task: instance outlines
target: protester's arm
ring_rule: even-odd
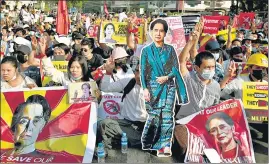
[[[226,46],[226,49],[230,49],[232,44],[231,34],[232,28],[229,24],[228,27],[228,38]]]
[[[132,78],[127,78],[121,79],[117,81],[113,82],[111,82],[111,75],[105,75],[101,81],[101,83],[100,87],[101,91],[106,92],[122,92],[124,88],[128,83],[131,79]]]
[[[135,42],[133,34],[130,32],[128,31],[133,29],[133,26],[132,21],[129,21],[127,28],[127,45],[130,49],[135,50],[136,48],[136,42]]]
[[[148,20],[146,17],[144,20],[144,27],[143,31],[144,29],[143,34],[143,40],[145,43],[147,39],[148,25]]]
[[[195,34],[193,31],[190,35],[189,41],[186,44],[178,58],[179,58],[180,67],[180,71],[183,77],[187,75],[189,71],[188,72],[187,66],[186,64],[190,57],[190,53],[189,52],[194,43],[192,36],[196,35]]]
[[[197,48],[198,43],[200,36],[202,33],[204,24],[203,19],[195,26],[194,32],[195,30],[197,33],[197,37],[195,37],[193,38],[194,42],[194,43],[191,48],[189,52],[190,54],[191,59],[193,62],[195,58],[198,53]]]

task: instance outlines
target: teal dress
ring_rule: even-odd
[[[156,47],[155,43],[153,43],[143,49],[142,52],[140,66],[141,84],[143,89],[148,88],[150,95],[150,102],[147,102],[146,104],[149,115],[143,131],[142,138],[142,148],[145,150],[149,149],[154,150],[158,150],[165,147],[171,147],[172,135],[174,124],[173,115],[174,117],[174,108],[176,100],[178,104],[184,104],[188,103],[188,98],[187,93],[186,86],[180,73],[179,70],[178,58],[174,49],[171,45],[164,44],[164,47]],[[156,78],[163,76],[169,76],[167,83],[162,84],[157,83]]]

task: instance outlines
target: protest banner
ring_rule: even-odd
[[[88,37],[91,38],[97,38],[98,30],[99,30],[99,26],[97,25],[93,25],[95,26],[89,26],[88,31]]]
[[[267,122],[268,120],[268,83],[256,82],[245,82],[244,81],[242,91],[243,89],[243,103],[245,108],[249,114],[250,120],[251,122],[260,123]]]
[[[228,30],[226,29],[227,30],[222,30],[218,31],[217,35],[215,36],[223,36],[224,40],[227,41],[228,39]],[[236,38],[236,28],[232,28],[231,33],[231,40],[237,39]]]
[[[240,28],[243,28],[247,30],[248,28],[249,30],[251,26],[251,22],[252,23],[255,16],[255,13],[253,12],[246,13],[240,12],[239,17],[239,24]]]
[[[188,146],[184,162],[193,163],[201,163],[205,162],[204,154],[208,158],[211,163],[255,163],[255,159],[251,137],[246,116],[241,100],[234,99],[223,102],[215,106],[210,107],[203,110],[187,117],[179,120],[176,123],[184,125],[187,127],[188,135]]]
[[[185,34],[186,41],[188,41],[189,34],[191,33],[195,26],[195,24],[199,22],[200,16],[198,15],[183,15],[182,18],[183,26]]]
[[[92,162],[95,145],[96,135],[96,126],[97,118],[96,103],[70,104],[68,102],[67,88],[59,87],[54,88],[39,88],[31,90],[27,89],[16,91],[1,92],[1,162],[6,163],[88,163]]]
[[[205,18],[203,33],[206,34],[217,34],[219,30],[220,24],[220,17],[218,16],[204,16],[204,20]]]
[[[126,44],[127,42],[127,23],[125,22],[104,22],[101,24],[100,39],[100,43],[107,43],[122,44]]]
[[[66,73],[67,73],[68,61],[52,61],[54,68],[55,68],[60,71]],[[42,85],[43,87],[48,86],[51,82],[52,84],[52,80],[51,77],[45,76],[43,76],[42,79]]]
[[[93,102],[91,101],[97,102],[97,97],[96,92],[98,89],[98,87],[95,81],[91,81],[89,82],[71,83],[68,86],[68,93],[69,103],[76,103]]]
[[[121,108],[122,110],[123,103],[121,102],[122,98],[122,93],[110,92],[111,93],[103,92],[102,93],[102,99],[100,103],[99,102],[98,113],[98,119],[101,120],[108,118],[113,119],[123,119],[123,118],[120,114]]]
[[[183,26],[182,18],[180,16],[178,17],[168,17],[164,19],[168,23],[169,29],[166,35],[165,39],[165,43],[168,44],[172,45],[177,51],[178,52],[180,52],[184,47],[186,43],[185,36],[185,34]]]

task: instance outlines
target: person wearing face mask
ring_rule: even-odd
[[[217,81],[218,82],[219,82],[223,79],[224,75],[224,71],[222,66],[223,60],[223,56],[224,55],[220,54],[220,46],[218,42],[214,40],[215,41],[210,41],[206,44],[205,49],[205,50],[211,52],[214,57],[216,61],[215,75],[214,75],[213,79]]]
[[[259,39],[255,39],[257,40],[253,40],[252,43],[252,51],[251,52],[252,54],[260,52],[260,48],[261,40]]]
[[[203,110],[203,109],[219,103],[220,93],[220,87],[217,81],[216,82],[213,78],[215,74],[216,61],[214,56],[209,52],[205,51],[201,52],[197,55],[193,55],[191,49],[193,46],[196,47],[195,44],[197,44],[196,40],[197,40],[202,32],[203,23],[198,23],[195,27],[194,32],[190,34],[189,40],[185,46],[183,50],[179,56],[180,68],[181,75],[182,75],[186,84],[187,88],[188,95],[190,103],[182,106],[176,116],[177,119],[181,119],[199,111]],[[189,57],[191,53],[191,57],[195,56],[194,59],[195,62],[194,67],[195,71],[189,72],[186,64]]]
[[[116,81],[123,78],[130,78],[134,77],[134,76],[133,72],[131,68],[127,63],[127,57],[129,56],[124,48],[120,47],[116,47],[112,52],[111,58],[114,60],[115,60],[115,67],[113,71],[112,79],[115,81]]]
[[[17,59],[13,56],[7,56],[3,58],[1,62],[1,89],[2,91],[6,89],[13,89],[32,88],[37,87],[37,86],[33,80],[30,77],[26,76],[18,71],[18,64]]]
[[[228,70],[229,64],[230,66],[231,61],[238,62],[246,62],[246,59],[242,51],[242,48],[240,47],[233,47],[230,51],[230,59],[223,62],[223,63],[224,74],[226,74]]]
[[[250,75],[246,76],[238,76],[237,78],[233,80],[229,83],[228,82],[231,77],[235,76],[235,73],[236,69],[234,63],[231,63],[225,76],[224,80],[220,83],[221,91],[221,97],[225,99],[229,99],[230,98],[230,94],[234,92],[235,98],[238,99],[242,99],[242,86],[243,82],[265,82],[267,81],[263,80],[264,76],[267,74],[266,70],[268,67],[268,59],[265,55],[260,53],[256,53],[256,54],[251,55],[248,60],[244,69],[248,69]]]
[[[252,36],[249,34],[245,37],[246,38],[242,40],[242,46],[243,52],[248,58],[251,54],[252,48],[252,41],[254,40]]]

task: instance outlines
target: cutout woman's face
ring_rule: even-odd
[[[35,143],[37,139],[39,134],[42,130],[44,127],[46,123],[44,118],[43,115],[43,109],[42,105],[38,104],[29,104],[23,109],[21,117],[20,116],[18,123],[14,126],[16,126],[14,136],[14,143],[20,143],[20,146],[27,146]]]
[[[152,39],[156,42],[163,42],[164,40],[164,38],[166,34],[164,30],[163,24],[159,23],[158,23],[154,25],[152,32]]]

